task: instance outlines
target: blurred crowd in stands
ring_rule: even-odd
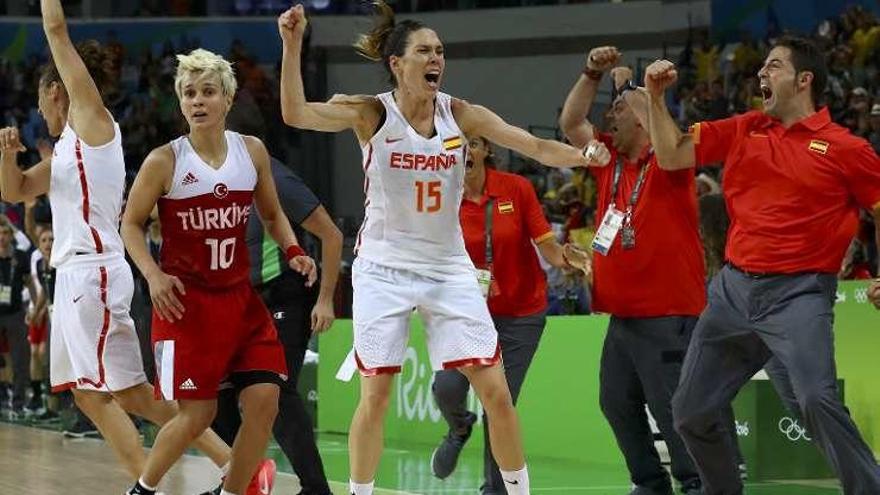
[[[139,0],[137,1],[113,2],[107,15],[115,17],[181,16],[243,16],[276,15],[293,4],[290,0]],[[448,10],[534,6],[609,2],[613,0],[388,0],[396,12],[403,13]],[[345,0],[298,0],[311,14],[344,15],[370,14],[372,8],[369,1]],[[39,0],[0,0],[0,15],[39,15]],[[84,15],[83,0],[69,0],[69,4],[71,17]]]

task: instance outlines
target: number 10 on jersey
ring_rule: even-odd
[[[415,181],[416,191],[416,208],[418,212],[434,213],[440,210],[442,206],[442,198],[441,181],[432,181],[428,182],[422,181]]]
[[[211,253],[211,257],[210,270],[227,269],[233,264],[236,239],[235,237],[224,239],[215,239],[211,238],[205,239],[205,243],[210,247]]]

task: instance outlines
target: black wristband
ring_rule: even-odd
[[[594,81],[599,81],[602,79],[603,73],[602,71],[585,67],[583,73],[586,77]]]

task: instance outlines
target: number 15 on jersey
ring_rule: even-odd
[[[442,207],[442,185],[441,181],[432,181],[428,182],[422,181],[415,181],[416,195],[416,211],[421,212],[433,213],[439,211]]]

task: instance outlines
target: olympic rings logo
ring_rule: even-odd
[[[795,442],[800,440],[813,441],[808,435],[806,428],[800,426],[796,420],[788,417],[782,417],[778,424],[779,431],[792,442]]]

